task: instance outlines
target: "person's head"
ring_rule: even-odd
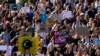
[[[66,30],[67,28],[70,32],[71,27],[70,23],[69,25],[68,23],[66,26]]]
[[[70,6],[66,6],[66,10],[69,11],[70,10]]]
[[[97,37],[95,33],[92,33],[91,36],[91,38],[93,38]]]
[[[66,25],[67,25],[68,21],[67,23],[67,20],[64,20],[63,24]]]
[[[85,3],[88,3],[88,0],[84,0]]]
[[[28,5],[28,3],[26,3],[23,5],[27,7]]]
[[[39,3],[46,3],[46,0],[39,0]]]
[[[92,10],[93,9],[91,5],[89,5],[88,8],[88,10]]]
[[[94,30],[93,30],[96,35],[98,35],[99,29],[98,27],[95,27]]]
[[[58,20],[55,19],[54,22],[56,24],[58,24]]]
[[[85,55],[89,54],[88,53],[86,49],[83,49],[83,54]]]
[[[17,26],[16,25],[12,25],[12,30],[16,31],[17,30]]]
[[[55,56],[60,56],[60,52],[58,51],[56,51],[55,54]]]
[[[5,33],[8,32],[8,28],[4,28],[3,30]]]
[[[95,28],[96,26],[95,20],[94,22],[93,20],[91,27]]]
[[[42,52],[42,48],[40,47],[38,47],[37,52],[37,54],[41,54]]]
[[[61,49],[62,48],[58,45],[59,46],[56,46],[57,51],[60,51]]]
[[[91,4],[91,5],[92,10],[95,6],[94,5],[96,4],[92,3]]]
[[[46,2],[46,7],[49,7],[50,6],[49,2]]]
[[[6,27],[10,26],[10,22],[8,21],[5,22],[5,27]]]
[[[45,4],[41,3],[40,6],[40,8],[45,8]]]
[[[56,29],[58,31],[62,30],[61,29],[61,25],[59,24],[57,24]]]
[[[36,11],[34,12],[35,16],[39,16],[39,13],[40,12]]]
[[[4,8],[8,9],[9,7],[8,3],[6,1],[3,5]]]
[[[60,9],[60,5],[56,5],[55,8],[56,11],[59,11]]]
[[[96,54],[98,56],[100,56],[100,48],[96,49],[95,55]]]
[[[16,13],[13,11],[10,12],[10,13],[12,17],[14,17]]]
[[[80,22],[80,16],[77,16],[76,21],[79,22]]]
[[[23,26],[21,26],[20,31],[22,33],[26,32],[25,31],[25,27]]]
[[[0,45],[3,45],[4,44],[4,40],[0,40]]]
[[[44,39],[40,39],[40,47],[43,47],[44,45]]]
[[[81,20],[82,19],[84,19],[84,15],[85,17],[84,13],[80,13]]]

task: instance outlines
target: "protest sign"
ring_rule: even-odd
[[[54,43],[57,44],[66,44],[66,39],[64,35],[66,34],[61,32],[64,32],[62,31],[60,32],[54,32],[55,37],[54,38]]]
[[[19,37],[18,42],[18,50],[22,53],[20,54],[25,54],[25,48],[23,46],[23,42],[25,42],[25,40],[29,40],[30,41],[32,45],[29,49],[29,53],[34,55],[35,54],[36,54],[38,46],[39,46],[39,38],[37,37],[33,37],[35,38],[28,36],[22,36],[24,37]]]
[[[42,23],[40,25],[40,32],[46,32],[46,24]]]
[[[28,7],[22,7],[20,11],[22,13],[29,13],[30,12],[30,8]]]
[[[0,47],[1,52],[2,51],[6,51],[6,55],[9,56],[11,56],[11,52],[13,47],[12,46],[2,45]]]
[[[71,34],[73,35],[77,34],[79,36],[86,36],[90,35],[89,31],[89,27],[76,27],[76,28],[72,30]]]
[[[89,28],[87,27],[78,27],[76,28],[77,34],[78,35],[83,36],[87,36],[91,33],[89,33]]]
[[[32,33],[30,32],[24,32],[19,34],[20,37],[27,36],[32,36]]]
[[[48,27],[48,28],[53,26],[54,22],[54,19],[52,18],[48,18],[46,22],[46,27]]]

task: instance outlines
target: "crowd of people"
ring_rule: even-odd
[[[38,37],[40,41],[39,42],[39,48],[38,46],[37,51],[34,55],[29,53],[29,50],[26,50],[26,52],[23,56],[60,56],[100,56],[100,0],[25,0],[23,3],[22,0],[16,0],[16,5],[13,9],[11,6],[7,1],[3,2],[0,6],[0,46],[3,45],[8,45],[13,46],[12,52],[12,56],[18,56],[20,51],[18,49],[18,41],[19,35],[23,33],[24,32],[30,32],[33,34],[30,36],[34,37],[34,36]],[[82,35],[76,34],[76,32],[75,31],[73,35],[72,32],[72,31],[78,27],[88,27],[89,29],[90,30],[86,31],[90,33],[87,35]],[[5,52],[4,54],[3,51],[0,51],[0,55],[2,56],[3,55],[7,53]],[[42,28],[41,30],[41,27],[44,27],[44,29]],[[81,31],[83,31],[82,29]]]

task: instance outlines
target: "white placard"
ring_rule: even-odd
[[[72,12],[70,11],[64,11],[62,12],[63,16],[63,19],[68,18],[72,18]]]
[[[0,47],[1,52],[2,51],[6,51],[6,56],[11,56],[12,46],[2,45]]]
[[[30,12],[30,8],[28,7],[22,7],[20,11],[20,12],[25,13],[26,13]]]

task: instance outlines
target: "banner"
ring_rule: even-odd
[[[2,45],[0,47],[1,52],[2,51],[6,51],[6,56],[11,56],[11,52],[13,47],[12,46]]]

